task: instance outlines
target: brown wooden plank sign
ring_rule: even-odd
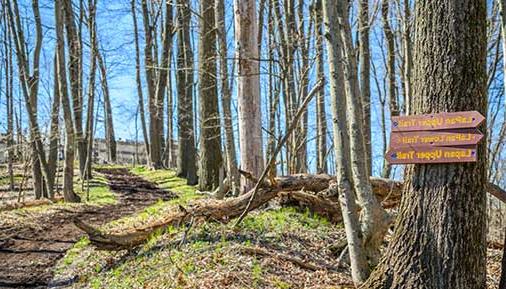
[[[467,112],[441,113],[433,114],[392,117],[392,132],[390,138],[390,147],[385,157],[390,164],[410,164],[477,162],[477,144],[482,140],[483,136],[476,128],[486,119],[479,112],[475,111],[469,111]]]

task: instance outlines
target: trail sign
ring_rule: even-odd
[[[394,148],[411,147],[409,148],[440,146],[451,146],[474,145],[478,144],[484,136],[476,129],[456,129],[458,130],[442,131],[420,131],[398,132],[392,132],[390,140],[390,146]]]
[[[483,135],[476,129],[486,118],[476,111],[467,111],[465,112],[440,113],[430,114],[392,117],[392,133],[390,137],[390,147],[385,157],[390,164],[408,164],[477,162],[477,144],[482,140]]]
[[[485,119],[478,111],[468,111],[466,112],[440,113],[420,115],[404,116],[392,117],[392,132],[405,131],[413,131],[436,130],[448,129],[467,128],[475,128],[481,124]]]
[[[434,163],[447,163],[470,162],[475,162],[477,159],[477,150],[475,145],[470,147],[436,147],[414,148],[392,148],[387,152],[386,157],[387,161],[391,164],[411,164]]]

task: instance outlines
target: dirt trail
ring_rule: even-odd
[[[110,188],[118,196],[118,204],[101,207],[83,206],[73,209],[60,210],[53,214],[42,214],[36,221],[36,226],[20,223],[8,228],[0,228],[0,288],[56,288],[59,284],[49,284],[53,274],[52,270],[57,261],[64,256],[65,252],[84,234],[72,224],[72,219],[77,217],[92,224],[99,225],[135,212],[161,199],[166,200],[176,197],[174,193],[159,189],[156,185],[130,173],[127,169],[102,169],[98,171],[106,176]]]

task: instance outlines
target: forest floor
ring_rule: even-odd
[[[0,288],[45,288],[64,284],[51,284],[54,266],[79,239],[83,234],[72,222],[73,218],[78,218],[94,224],[100,225],[133,213],[160,200],[167,200],[176,197],[173,193],[160,190],[152,183],[132,174],[126,168],[103,168],[98,170],[98,176],[91,181],[90,196],[89,200],[80,204],[66,204],[60,203],[35,207],[0,212]],[[86,192],[80,194],[82,199],[86,199]]]
[[[140,166],[132,169],[120,168],[101,169],[90,194],[95,197],[87,204],[72,205],[60,204],[0,213],[0,240],[8,238],[19,252],[0,252],[0,282],[15,281],[26,288],[46,287],[53,288],[226,288],[352,288],[349,269],[336,261],[346,244],[345,234],[341,224],[334,224],[301,208],[280,207],[275,201],[263,208],[250,213],[239,226],[210,222],[194,224],[185,228],[167,228],[156,233],[143,245],[132,250],[112,251],[100,251],[91,245],[88,240],[70,221],[75,217],[95,225],[108,232],[119,232],[153,222],[160,219],[169,212],[189,206],[193,200],[206,198],[206,195],[198,194],[195,187],[186,185],[186,181],[177,177],[173,171],[165,170],[150,171]],[[500,271],[501,249],[488,248],[488,289],[497,289]],[[0,249],[13,249],[0,241]],[[13,261],[3,262],[5,256],[12,256]],[[106,184],[110,185],[111,191],[105,190]],[[100,194],[92,191],[102,189]]]

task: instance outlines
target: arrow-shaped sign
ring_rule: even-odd
[[[438,130],[446,129],[469,128],[475,128],[481,124],[486,118],[477,111],[468,111],[464,112],[441,113],[420,115],[404,116],[392,117],[392,132],[407,131]]]
[[[409,164],[432,163],[445,163],[468,162],[476,162],[477,158],[477,151],[476,146],[470,146],[468,147],[435,147],[413,148],[391,148],[386,154],[387,161],[391,164]]]
[[[418,147],[445,146],[452,146],[475,145],[479,143],[484,136],[476,129],[456,129],[458,130],[444,131],[420,131],[398,132],[392,132],[390,140],[390,146],[393,148],[398,148],[409,147],[413,148]]]

